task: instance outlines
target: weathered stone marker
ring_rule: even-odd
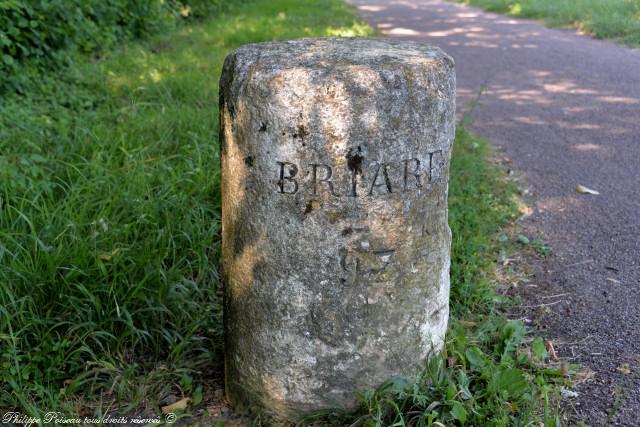
[[[348,39],[330,38],[256,44],[241,47],[226,58],[220,83],[223,273],[225,291],[226,383],[228,397],[240,410],[263,409],[282,417],[293,417],[319,408],[355,406],[352,392],[376,386],[390,377],[416,375],[429,353],[441,349],[448,321],[450,236],[447,220],[447,191],[450,153],[454,137],[455,79],[453,60],[436,47],[381,39]]]

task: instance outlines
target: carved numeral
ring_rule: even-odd
[[[364,250],[350,250],[343,248],[340,252],[340,267],[346,273],[350,274],[352,283],[358,283],[362,281],[373,283],[384,281],[383,275],[392,261],[396,249]]]

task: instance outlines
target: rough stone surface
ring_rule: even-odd
[[[288,419],[320,408],[355,406],[352,392],[376,386],[392,376],[414,376],[429,353],[441,349],[448,321],[450,232],[447,221],[447,195],[449,163],[455,123],[455,78],[453,61],[439,49],[409,42],[362,38],[348,39],[328,38],[246,45],[226,57],[220,85],[222,189],[223,281],[225,287],[226,385],[229,400],[240,410],[260,409]]]

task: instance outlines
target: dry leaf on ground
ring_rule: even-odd
[[[119,253],[120,249],[119,248],[115,248],[111,253],[107,254],[102,254],[98,257],[103,261],[110,261],[113,257]]]
[[[576,188],[576,191],[580,192],[579,193],[595,195],[599,195],[600,193],[597,191],[586,187],[582,185],[578,185]]]
[[[554,347],[553,342],[550,340],[545,340],[545,347],[549,355],[553,360],[558,361],[559,361],[559,358],[556,353]]]
[[[162,407],[161,410],[163,414],[167,414],[176,412],[178,410],[185,409],[191,400],[190,396],[179,400],[172,404],[165,406]]]
[[[595,377],[595,372],[586,366],[585,368],[575,374],[574,379],[575,383],[579,383],[591,380]]]

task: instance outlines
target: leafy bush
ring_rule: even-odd
[[[114,46],[120,40],[141,37],[171,28],[182,18],[207,16],[219,11],[228,3],[218,0],[18,0],[2,0],[0,4],[0,76],[7,76],[0,80],[0,91],[10,88],[20,91],[25,81],[25,74],[37,73],[51,66],[67,63],[74,52],[90,53]]]

